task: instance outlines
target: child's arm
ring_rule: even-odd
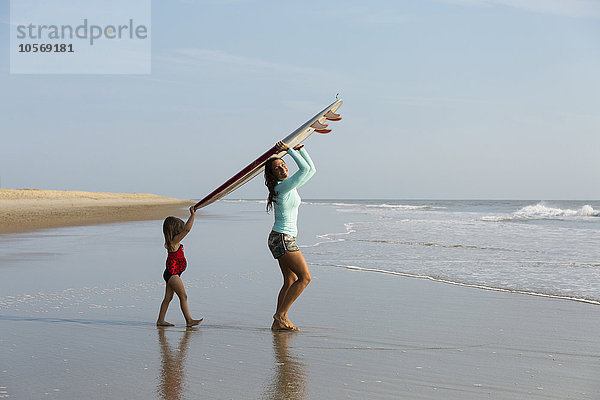
[[[193,205],[189,209],[190,213],[190,216],[185,224],[182,232],[177,235],[173,238],[173,243],[178,243],[190,232],[194,222],[195,214],[196,211]]]

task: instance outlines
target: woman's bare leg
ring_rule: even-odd
[[[278,295],[277,306],[273,324],[271,329],[277,330],[291,328],[291,326],[287,326],[284,321],[281,321],[280,311],[284,302],[285,295],[294,282],[296,282],[298,278],[291,270],[280,262],[279,264],[283,277],[283,284]]]
[[[169,286],[167,282],[164,299],[161,304],[158,318],[157,322],[157,326],[173,326],[173,324],[165,321],[166,313],[171,300],[172,300],[174,293],[170,286]]]
[[[286,251],[286,253],[278,259],[284,278],[284,286],[280,292],[284,291],[286,272],[289,271],[298,277],[287,289],[283,295],[280,302],[278,298],[278,306],[275,316],[274,327],[278,329],[297,329],[288,319],[287,314],[291,306],[310,282],[311,276],[308,266],[301,252],[300,251],[290,252]],[[276,321],[283,327],[277,327]]]
[[[187,301],[187,295],[183,283],[181,279],[178,275],[172,275],[167,284],[177,295],[180,301],[180,306],[188,327],[191,326],[197,325],[204,319],[195,320],[191,317],[188,306]]]

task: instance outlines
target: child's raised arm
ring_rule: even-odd
[[[173,239],[173,243],[178,243],[190,232],[194,222],[196,209],[195,211],[194,205],[189,208],[190,214],[190,215],[187,221],[184,226],[183,231],[175,236]]]

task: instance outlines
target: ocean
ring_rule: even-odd
[[[544,201],[444,200],[304,200],[300,208],[298,243],[310,266],[370,271],[438,281],[450,284],[568,299],[600,305],[600,201]],[[115,288],[122,284],[141,285],[160,288],[164,252],[159,220],[80,227],[71,227],[0,237],[0,265],[6,278],[0,285],[0,308],[16,304],[18,299],[32,300],[29,296],[40,291],[59,293],[66,288],[86,292],[89,287]],[[222,251],[223,243],[232,233],[243,234],[257,263],[253,270],[270,269],[274,264],[266,247],[266,238],[274,217],[265,213],[264,200],[223,200],[202,210],[193,235],[186,239],[186,252],[203,264],[205,259],[217,259],[225,265],[229,262]],[[186,277],[202,277],[202,269],[193,267]],[[30,278],[21,280],[25,272]],[[12,279],[17,279],[19,284],[14,286]]]
[[[375,271],[480,288],[562,298],[600,304],[600,201],[571,201],[417,200],[309,200],[302,204],[334,208],[340,215],[346,215],[345,231],[317,234],[318,240],[302,249],[310,264],[334,267]]]

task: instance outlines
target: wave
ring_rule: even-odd
[[[365,200],[359,200],[355,201],[351,200],[319,200],[309,199],[302,201],[302,204],[331,206],[354,207],[361,206],[371,208],[379,208],[402,209],[412,210],[427,209],[445,209],[446,207],[423,205],[387,204],[389,203],[370,204]],[[219,201],[230,203],[266,203],[266,200],[262,199],[223,199]]]
[[[520,250],[496,247],[485,247],[473,245],[459,244],[447,244],[431,242],[403,241],[382,240],[372,239],[351,239],[351,241],[358,242],[380,243],[385,244],[391,244],[413,246],[438,247],[447,248],[458,248],[462,249],[483,250],[501,251],[512,252],[532,252],[537,253],[537,251],[531,250],[530,251],[524,250]]]
[[[349,235],[356,232],[353,228],[355,223],[344,223],[345,229],[346,227],[346,232],[331,233],[323,234],[317,234],[316,237],[320,239],[324,239],[324,241],[317,242],[311,245],[302,245],[298,247],[304,248],[315,247],[322,245],[324,243],[343,242],[347,240],[339,237],[335,238],[331,238],[334,236]]]
[[[388,208],[392,209],[413,210],[430,209],[437,208],[432,206],[424,205],[400,205],[388,204],[385,203],[381,204],[370,204],[366,205],[366,207],[373,208]]]
[[[350,265],[346,265],[311,263],[311,265],[326,267],[340,268],[357,271],[367,272],[371,272],[420,279],[424,279],[442,283],[493,291],[512,293],[541,297],[574,301],[597,305],[600,305],[600,301],[593,299],[581,297],[573,297],[569,296],[515,289],[503,288],[478,284],[473,284],[450,280],[445,278],[433,276],[407,273],[403,272],[399,272],[373,268],[367,268]]]
[[[600,217],[600,211],[596,210],[594,210],[591,206],[587,205],[584,205],[579,211],[579,215],[585,216],[589,216]]]
[[[576,210],[570,209],[553,208],[548,206],[543,203],[538,203],[538,204],[526,206],[511,214],[502,216],[486,216],[482,218],[482,220],[495,222],[504,221],[512,221],[540,219],[562,219],[570,217],[600,217],[600,210],[595,210],[589,205],[585,205]]]
[[[356,207],[361,205],[357,203],[332,202],[320,201],[302,200],[302,204],[310,205],[325,206],[347,207]]]
[[[256,199],[222,199],[221,202],[230,203],[251,203],[266,204],[267,200],[265,199],[260,199],[262,200]]]
[[[313,205],[339,206],[354,207],[361,206],[362,204],[357,202],[357,203],[340,202],[332,201],[307,200],[302,200],[302,204]],[[266,204],[267,200],[265,199],[222,199],[218,201],[226,203],[237,203]]]
[[[356,209],[357,208],[377,209],[400,210],[422,210],[445,209],[446,207],[439,206],[423,205],[392,204],[386,203],[385,202],[373,204],[365,200],[349,201],[333,201],[303,200],[302,203],[311,205],[326,206],[344,207]]]

